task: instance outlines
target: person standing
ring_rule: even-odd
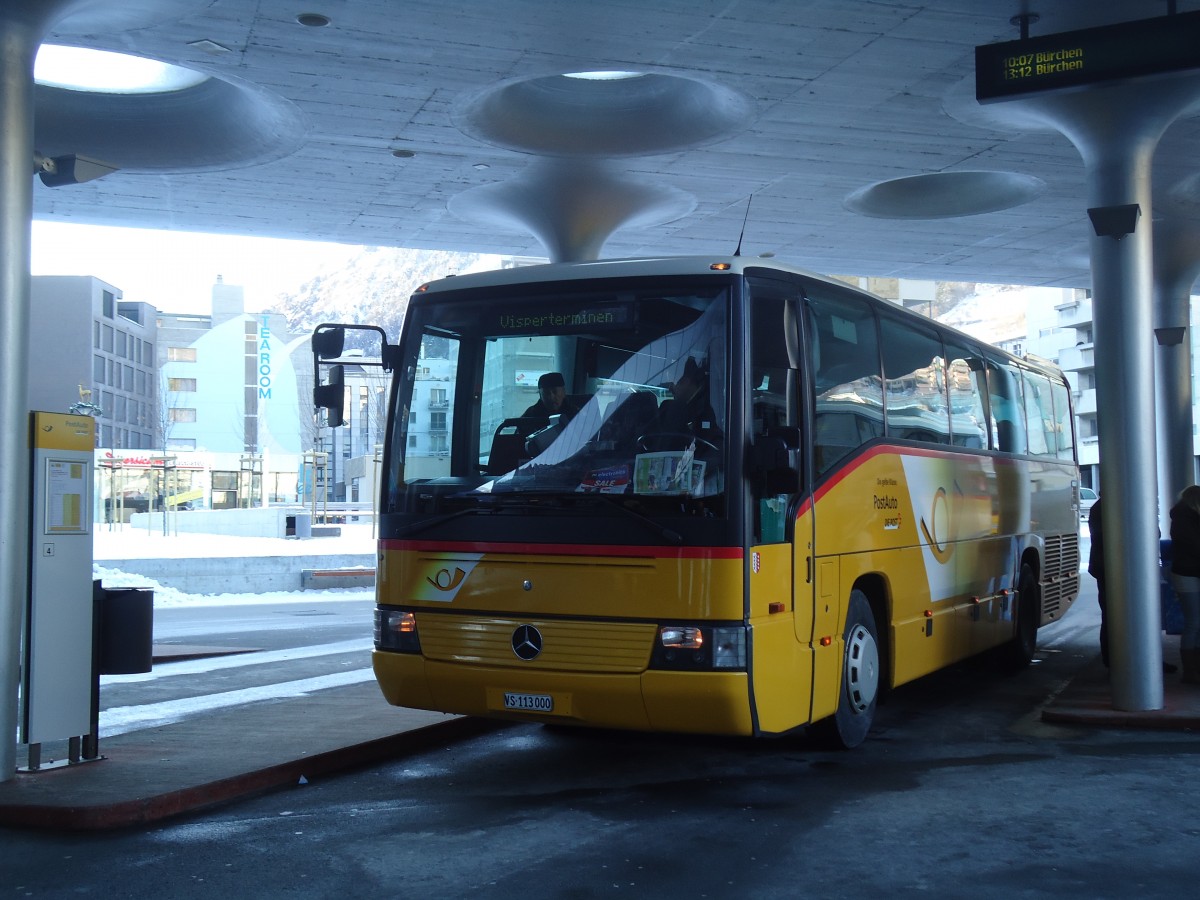
[[[1099,638],[1102,662],[1108,668],[1110,663],[1104,564],[1104,548],[1102,521],[1101,500],[1097,499],[1089,512],[1088,520],[1091,543],[1088,564],[1088,572],[1097,581],[1097,595],[1101,618]],[[1172,663],[1164,661],[1162,667],[1164,674],[1173,674],[1178,668]]]
[[[1097,593],[1101,619],[1099,639],[1102,661],[1105,666],[1109,667],[1109,658],[1106,597],[1105,592],[1101,500],[1097,499],[1089,512],[1088,522],[1091,542],[1088,565],[1088,572],[1097,581]]]
[[[1200,486],[1193,485],[1184,489],[1178,501],[1170,510],[1172,547],[1171,582],[1180,604],[1184,619],[1183,630],[1180,637],[1180,651],[1182,663],[1182,683],[1200,684]]]

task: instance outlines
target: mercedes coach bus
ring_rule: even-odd
[[[1079,591],[1079,486],[1069,388],[1060,370],[1045,362],[1015,357],[838,281],[761,260],[736,257],[628,260],[546,265],[449,278],[422,286],[411,299],[398,346],[379,332],[381,365],[393,373],[381,480],[374,671],[385,698],[393,705],[537,722],[730,735],[773,735],[811,725],[834,746],[854,747],[867,736],[881,692],[986,650],[1017,665],[1032,658],[1039,626],[1063,615]],[[328,324],[315,331],[316,400],[338,424],[344,395],[339,364],[351,326]]]

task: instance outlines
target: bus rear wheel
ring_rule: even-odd
[[[1002,663],[1010,669],[1020,669],[1029,665],[1035,655],[1041,608],[1039,584],[1033,568],[1028,562],[1023,562],[1020,568],[1017,585],[1018,595],[1016,610],[1016,623],[1014,637],[1003,649]]]
[[[840,678],[839,702],[834,715],[816,724],[817,738],[824,744],[834,749],[851,749],[864,742],[873,721],[881,682],[880,652],[874,615],[865,594],[855,589],[850,596],[844,638],[844,653]]]

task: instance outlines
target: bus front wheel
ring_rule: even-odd
[[[844,653],[840,677],[839,702],[834,715],[816,724],[817,737],[822,743],[835,749],[852,749],[864,741],[872,724],[881,682],[880,655],[875,618],[865,594],[855,589],[850,596],[844,638]]]

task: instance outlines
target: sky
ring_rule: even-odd
[[[211,287],[220,275],[225,283],[244,286],[247,313],[271,307],[281,292],[290,292],[314,276],[338,268],[361,250],[360,246],[306,241],[101,226],[34,220],[32,228],[32,275],[89,275],[100,279],[123,291],[123,300],[150,303],[162,312],[193,314],[211,313]]]

